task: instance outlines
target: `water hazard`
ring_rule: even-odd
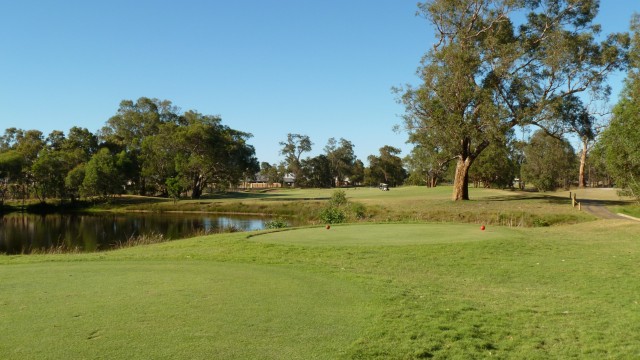
[[[269,219],[252,216],[224,216],[204,214],[101,214],[97,215],[77,214],[59,214],[39,215],[19,213],[0,215],[0,254],[13,254],[30,253],[34,251],[45,251],[52,248],[75,249],[85,252],[108,250],[135,237],[161,234],[166,239],[179,239],[199,234],[216,232],[231,228],[242,231],[261,230]]]

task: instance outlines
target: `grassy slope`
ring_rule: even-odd
[[[578,212],[571,208],[568,196],[554,193],[536,193],[470,188],[471,202],[454,202],[450,200],[451,186],[441,186],[433,189],[422,187],[408,187],[394,188],[387,192],[383,192],[375,188],[351,188],[345,190],[349,201],[364,205],[364,219],[350,217],[349,221],[436,221],[480,223],[513,226],[551,225],[561,223],[576,223],[595,219],[590,215]],[[170,201],[154,198],[127,197],[115,200],[113,204],[99,207],[103,209],[131,211],[135,210],[158,211],[194,211],[240,213],[261,213],[295,217],[304,222],[319,223],[319,214],[334,190],[330,189],[285,189],[265,191],[232,193],[200,200],[183,200],[175,204]]]
[[[304,229],[247,238],[248,234],[223,234],[98,254],[10,256],[0,257],[0,359],[39,358],[353,358],[467,358],[480,357],[513,358],[632,358],[640,355],[640,267],[639,223],[617,221],[597,221],[584,224],[531,229],[489,228],[483,233],[474,225],[412,225],[360,225]],[[443,241],[447,236],[456,236],[456,242]]]

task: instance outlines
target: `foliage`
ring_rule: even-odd
[[[279,229],[286,228],[288,227],[288,223],[283,218],[279,217],[272,220],[265,222],[264,225],[265,229]]]
[[[356,157],[353,149],[354,145],[350,141],[340,138],[339,145],[335,138],[330,138],[324,149],[327,158],[329,162],[330,172],[332,180],[332,186],[336,187],[341,185],[342,182],[353,174]]]
[[[485,187],[507,188],[512,186],[516,173],[516,164],[513,158],[513,151],[503,142],[494,142],[484,151],[479,155],[475,162],[475,166],[470,169],[469,173],[469,177],[476,187],[481,183]]]
[[[379,149],[380,156],[371,155],[368,157],[369,165],[365,174],[365,183],[372,186],[376,186],[380,183],[386,183],[392,186],[397,186],[402,185],[407,175],[403,165],[402,159],[398,155],[401,153],[401,149],[386,145]]]
[[[404,162],[409,170],[409,175],[408,182],[413,185],[425,185],[429,187],[435,187],[442,178],[447,169],[449,164],[452,159],[438,147],[430,144],[423,138],[421,141],[416,139],[412,140],[415,145],[409,156],[405,157]]]
[[[313,143],[307,135],[287,133],[287,140],[279,143],[282,147],[280,154],[285,156],[285,161],[287,165],[287,170],[294,174],[296,183],[302,178],[302,170],[301,157],[302,153],[311,151]]]
[[[613,117],[608,129],[603,133],[601,141],[603,147],[607,170],[614,179],[617,187],[621,188],[624,192],[640,200],[640,134],[638,130],[640,126],[640,15],[636,15],[633,19],[631,27],[633,31],[632,65],[625,81],[625,87],[613,111]]]
[[[171,177],[166,180],[167,190],[169,197],[173,199],[175,203],[176,202],[180,199],[181,194],[185,191],[185,187],[183,184],[181,179],[176,177]]]
[[[493,142],[500,141],[513,127],[528,125],[541,126],[551,133],[564,127],[553,115],[552,109],[566,98],[587,90],[594,94],[606,96],[609,90],[604,81],[607,74],[624,66],[628,41],[626,34],[612,34],[599,44],[595,40],[601,27],[591,24],[597,13],[598,1],[560,1],[552,2],[497,0],[480,0],[464,1],[433,0],[419,4],[419,12],[433,24],[436,31],[437,43],[423,58],[419,73],[423,84],[416,88],[409,86],[403,90],[401,100],[406,108],[404,118],[405,126],[411,135],[426,134],[432,143],[451,157],[457,158],[452,199],[457,200],[468,200],[469,169],[481,153]]]
[[[336,207],[329,206],[323,209],[320,213],[319,217],[322,223],[328,224],[332,224],[343,223],[346,219],[346,215],[343,209]]]
[[[327,156],[321,154],[312,158],[308,158],[301,161],[301,176],[296,178],[296,184],[301,187],[322,188],[328,188],[332,186],[333,182],[331,171],[331,165]]]
[[[80,191],[82,196],[89,197],[96,196],[104,198],[122,193],[122,183],[121,172],[117,165],[117,157],[110,152],[108,148],[102,148],[95,154],[87,164],[84,170],[85,174]]]
[[[346,192],[343,190],[334,190],[332,193],[329,203],[331,206],[338,207],[345,206],[348,202],[346,195]]]
[[[19,180],[23,164],[23,156],[15,150],[8,150],[0,153],[0,205],[3,205],[8,192],[10,184]]]
[[[282,183],[286,171],[285,170],[284,166],[279,166],[275,164],[270,164],[267,162],[261,162],[259,176],[263,177],[269,184]]]
[[[568,188],[575,178],[575,171],[577,159],[571,145],[564,139],[560,140],[547,134],[543,131],[539,130],[534,134],[529,143],[524,149],[525,159],[522,170],[524,179],[528,182],[533,184],[538,190],[545,191],[555,190],[558,186]]]
[[[346,221],[347,215],[345,211],[345,208],[348,203],[345,190],[334,190],[331,195],[328,205],[321,211],[319,217],[322,222],[328,224],[332,224],[341,223]]]
[[[135,102],[127,100],[122,101],[116,114],[109,119],[97,136],[85,128],[72,127],[66,137],[63,131],[54,130],[45,139],[41,131],[10,128],[0,137],[0,203],[8,196],[25,199],[35,196],[44,202],[47,198],[69,199],[76,200],[80,195],[107,197],[125,192],[169,196],[168,179],[177,179],[181,187],[180,193],[190,191],[193,198],[198,198],[208,186],[226,187],[237,183],[249,173],[252,177],[258,170],[255,149],[246,142],[252,135],[222,125],[220,117],[201,114],[195,111],[180,112],[167,100],[140,98]]]

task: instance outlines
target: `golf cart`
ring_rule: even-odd
[[[380,183],[379,188],[380,190],[385,191],[389,191],[389,185],[385,183]]]

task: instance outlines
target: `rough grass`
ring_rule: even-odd
[[[251,233],[222,234],[95,254],[0,256],[0,359],[52,358],[103,358],[338,359],[486,358],[565,359],[637,358],[640,354],[640,243],[637,238],[640,225],[634,222],[605,220],[573,225],[528,229],[487,228],[483,233],[475,225],[412,224],[345,225],[327,229],[319,227],[265,234]]]

